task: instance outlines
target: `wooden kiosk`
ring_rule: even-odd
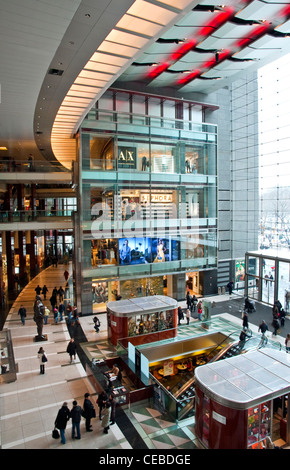
[[[169,329],[173,337],[177,335],[177,301],[167,296],[155,295],[154,296],[140,297],[130,299],[107,302],[107,311],[108,337],[112,344],[116,346],[119,339],[146,335],[149,343],[152,335],[152,341],[155,341],[154,337],[158,332],[158,341],[167,338]]]

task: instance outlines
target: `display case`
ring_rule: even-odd
[[[252,445],[263,440],[268,436],[270,436],[271,430],[271,401],[266,402],[251,408],[249,408],[248,413],[248,447],[252,449]]]
[[[18,364],[15,363],[12,343],[11,334],[10,330],[4,328],[0,333],[0,383],[7,383],[15,381],[17,378],[16,374],[18,371]]]

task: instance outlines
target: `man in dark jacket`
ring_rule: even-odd
[[[70,411],[67,405],[67,402],[64,402],[62,406],[58,412],[58,414],[55,421],[55,426],[60,432],[61,439],[61,443],[64,444],[66,443],[65,434],[65,430],[67,423],[70,418]]]
[[[26,310],[22,304],[21,307],[19,309],[18,313],[20,316],[22,324],[25,325],[26,311]]]
[[[90,423],[91,419],[91,418],[95,417],[95,410],[93,405],[89,398],[90,394],[89,393],[85,393],[84,397],[85,397],[83,405],[83,417],[85,418],[86,422],[86,430],[87,432],[91,432],[92,431],[91,427],[92,427]]]
[[[75,439],[79,439],[81,438],[80,431],[80,425],[82,413],[83,410],[82,410],[81,406],[78,405],[76,400],[74,400],[73,403],[73,407],[71,410],[70,414],[72,421],[72,439],[77,438]],[[75,435],[75,431],[76,433],[76,438]]]

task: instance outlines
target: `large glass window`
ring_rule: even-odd
[[[158,141],[151,141],[151,171],[154,173],[164,173],[162,174],[171,173],[176,173],[178,166],[178,158],[177,145],[171,143],[166,140],[162,142]]]

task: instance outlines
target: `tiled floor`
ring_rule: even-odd
[[[47,341],[41,343],[48,356],[45,374],[40,376],[37,354],[40,343],[35,342],[36,326],[32,318],[36,286],[46,284],[49,290],[48,299],[54,286],[65,285],[63,264],[56,268],[50,267],[42,272],[21,292],[10,311],[4,327],[11,330],[15,359],[19,367],[16,381],[8,384],[0,384],[0,443],[2,449],[55,449],[59,448],[74,449],[126,449],[137,448],[160,449],[196,449],[200,447],[194,433],[194,417],[177,423],[154,406],[152,402],[136,404],[125,410],[115,425],[111,426],[108,435],[104,435],[101,423],[98,418],[92,420],[93,432],[87,434],[83,421],[81,425],[81,440],[71,440],[71,424],[69,420],[66,432],[67,443],[63,445],[57,440],[52,439],[51,435],[57,411],[65,400],[71,408],[73,399],[82,404],[85,391],[91,393],[91,400],[95,405],[96,395],[87,377],[79,358],[71,364],[66,349],[70,336],[65,321],[55,325],[51,314],[48,323],[44,328],[44,332],[47,336]],[[80,317],[81,325],[87,341],[84,345],[90,358],[113,357],[117,356],[115,348],[107,344],[106,314],[97,314],[101,322],[100,332],[96,333],[93,327],[92,316]],[[240,330],[241,320],[226,313],[214,317],[211,328],[221,329],[237,335]],[[178,339],[187,338],[196,334],[204,334],[197,323],[191,319],[190,325],[179,326]],[[21,303],[27,308],[27,317],[23,327],[17,313]],[[65,300],[71,300],[71,288],[66,291]],[[254,332],[258,326],[250,325]],[[43,302],[50,307],[49,300]],[[71,265],[68,270],[71,274]]]

